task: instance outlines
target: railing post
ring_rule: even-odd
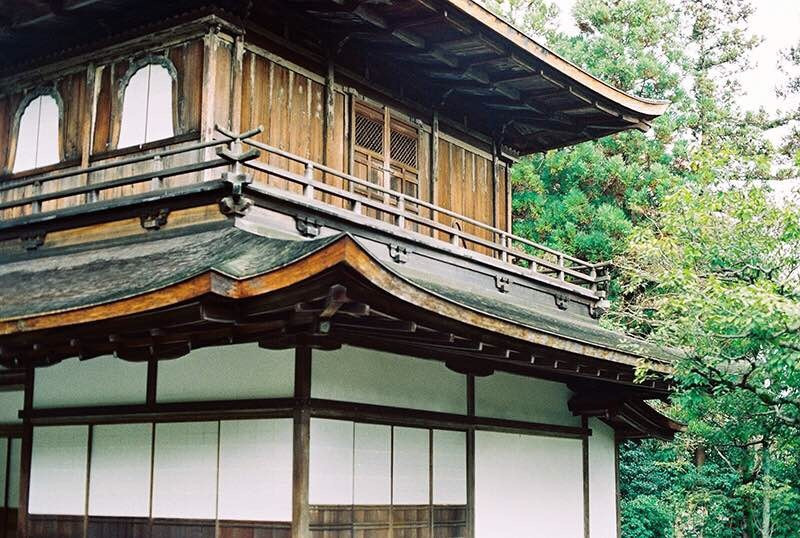
[[[313,181],[314,169],[314,164],[308,161],[305,165],[304,179],[309,182],[303,185],[303,192],[305,197],[310,199],[314,197],[314,186],[310,183]]]
[[[559,270],[558,275],[560,280],[565,280],[564,263],[564,258],[563,254],[559,254],[557,258],[558,262]]]
[[[405,196],[401,194],[398,197],[397,206],[399,213],[397,218],[396,225],[404,230],[406,221],[405,212]]]
[[[354,200],[353,203],[352,207],[352,211],[357,214],[360,215],[362,214],[362,202],[358,200]]]
[[[500,249],[501,259],[503,262],[507,263],[509,258],[508,251],[509,248],[508,243],[508,235],[505,233],[501,233],[500,238],[500,243],[501,251]]]
[[[163,188],[164,186],[163,178],[159,176],[151,179],[151,190],[158,190]],[[157,172],[163,170],[163,161],[159,155],[155,155],[153,161],[154,159],[154,168]]]
[[[42,185],[41,181],[35,181],[32,186],[33,195],[37,196],[42,194]],[[32,213],[40,213],[42,208],[42,202],[37,200],[32,203]]]

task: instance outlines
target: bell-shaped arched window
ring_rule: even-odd
[[[18,172],[50,165],[59,162],[59,107],[55,98],[50,95],[40,95],[29,102],[20,116],[14,163],[12,172]]]
[[[160,64],[150,63],[138,69],[129,79],[124,92],[120,133],[118,147],[126,147],[138,145],[148,142],[168,138],[174,136],[172,104],[172,90],[173,78],[167,68]]]

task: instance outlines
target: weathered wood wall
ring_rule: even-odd
[[[356,107],[369,107],[385,118],[386,148],[382,168],[416,181],[416,186],[403,185],[407,195],[416,190],[416,196],[481,222],[503,228],[507,227],[506,161],[493,159],[490,147],[477,147],[457,133],[443,134],[435,125],[433,112],[400,109],[390,97],[340,78],[339,73],[330,65],[325,69],[298,65],[254,44],[215,29],[157,48],[114,55],[113,49],[102,59],[0,96],[0,183],[40,173],[128,158],[132,151],[154,151],[213,137],[215,124],[240,132],[260,125],[265,130],[255,139],[311,161],[369,180],[371,175],[360,162],[354,124]],[[139,61],[148,57],[163,58],[174,66],[177,77],[172,87],[174,138],[133,148],[118,148],[125,81]],[[55,88],[63,103],[60,131],[61,163],[43,169],[11,175],[19,110],[26,93],[45,87]],[[213,151],[205,150],[167,157],[160,162],[150,161],[44,183],[40,191],[30,185],[0,193],[0,201],[12,200],[42,192],[52,192],[161,168],[166,168],[213,157]],[[186,174],[165,180],[160,186],[149,182],[99,191],[100,200],[145,192],[157,186],[174,187],[216,176],[214,172]],[[403,169],[389,154],[390,134],[398,124],[404,134],[417,137],[416,166]],[[255,182],[299,193],[300,187],[285,180],[256,171]],[[271,164],[302,175],[303,165],[274,154],[261,158]],[[86,203],[84,195],[44,202],[42,212]],[[489,233],[451,217],[439,216],[438,221],[491,240]],[[346,190],[356,190],[346,180],[315,170],[315,178]],[[0,210],[0,218],[14,218],[31,212],[31,207]],[[316,196],[337,205],[343,200],[316,192]],[[410,210],[431,216],[427,210],[409,206]],[[432,233],[409,223],[409,228],[426,233]]]

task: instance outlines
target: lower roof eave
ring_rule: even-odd
[[[463,303],[462,297],[448,296],[440,289],[426,289],[376,260],[353,238],[346,234],[310,241],[294,241],[265,238],[232,228],[208,237],[214,256],[205,260],[201,247],[180,246],[190,260],[181,260],[181,267],[163,269],[164,275],[148,275],[137,289],[113,290],[117,295],[90,294],[70,303],[69,282],[58,280],[57,273],[42,283],[42,302],[31,296],[15,312],[12,305],[0,309],[0,361],[16,367],[25,360],[49,360],[90,353],[82,348],[81,337],[91,342],[93,331],[120,331],[132,317],[149,317],[153,325],[149,339],[156,340],[176,308],[196,304],[202,318],[216,330],[221,323],[240,338],[262,341],[265,346],[290,344],[294,329],[280,328],[269,333],[269,312],[302,305],[330,303],[319,311],[309,307],[309,323],[304,328],[309,343],[323,346],[337,339],[361,342],[377,340],[400,349],[415,349],[436,356],[453,357],[453,368],[511,369],[535,375],[547,373],[588,378],[634,386],[633,368],[647,360],[660,377],[669,375],[669,365],[664,359],[637,354],[635,348],[617,349],[604,343],[591,342],[589,338],[608,338],[607,331],[583,328],[586,339],[576,339],[494,315]],[[150,246],[147,255],[119,260],[118,273],[135,282],[140,266],[151,267],[156,259],[170,259],[170,251]],[[131,337],[127,344],[117,333],[120,348],[112,351],[142,361],[138,348],[151,349],[146,339]],[[669,391],[666,379],[636,388],[659,397]],[[58,308],[33,310],[36,304],[46,305],[54,288],[64,297]],[[203,340],[187,326],[169,332],[185,334],[191,348]],[[87,264],[100,263],[118,253],[86,255]],[[162,346],[165,355],[181,355],[182,346]],[[112,286],[102,274],[93,276],[98,286]],[[241,312],[249,312],[254,316],[243,320]],[[43,269],[56,261],[44,259]],[[110,342],[97,348],[107,351]],[[381,315],[369,316],[370,309]],[[16,275],[6,270],[5,277]],[[215,315],[215,308],[225,311]]]

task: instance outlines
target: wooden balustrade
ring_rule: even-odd
[[[220,138],[54,173],[13,179],[0,184],[0,220],[7,217],[6,211],[17,210],[15,216],[40,213],[45,202],[83,195],[86,203],[98,202],[101,192],[121,187],[144,184],[151,191],[167,188],[166,178],[217,168],[240,175],[247,168],[284,180],[289,188],[281,189],[270,187],[265,191],[288,201],[299,198],[307,205],[332,207],[362,218],[377,214],[383,220],[406,232],[427,235],[492,257],[558,280],[587,288],[601,296],[608,278],[605,263],[590,263],[515,235],[507,231],[426,201],[312,161],[253,139],[260,132],[260,128],[237,134],[218,128]],[[111,179],[59,189],[47,188],[55,182],[72,178],[88,178],[90,173],[111,170]],[[194,152],[201,156],[194,162],[164,167],[164,158]],[[125,174],[125,167],[150,163],[149,170]],[[319,179],[333,176],[349,188],[336,186]],[[269,164],[271,155],[287,160],[285,167]],[[197,151],[215,147],[217,158],[203,158],[206,153]],[[25,194],[17,198],[8,196],[18,189],[25,189]],[[302,174],[293,172],[289,169],[302,169]],[[467,224],[473,231],[462,229]],[[244,146],[250,147],[250,151],[243,151]]]

